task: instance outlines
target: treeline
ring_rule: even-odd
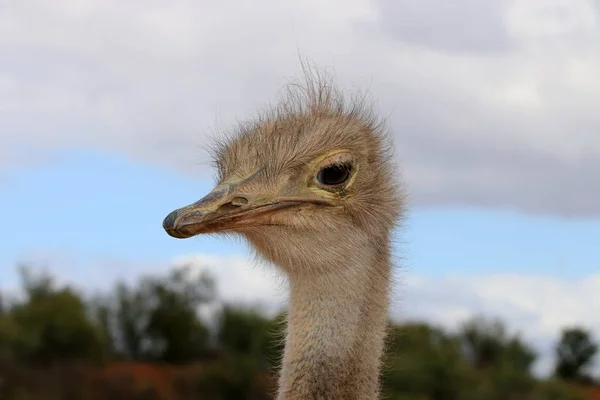
[[[277,384],[276,369],[284,347],[282,333],[284,314],[269,318],[255,310],[229,304],[220,308],[215,283],[210,276],[202,274],[194,276],[189,268],[176,269],[162,276],[144,276],[134,284],[117,283],[108,293],[85,294],[72,287],[57,284],[50,275],[21,268],[22,286],[19,296],[0,293],[0,400],[141,399],[272,399]],[[517,336],[508,334],[501,321],[476,318],[465,323],[458,332],[449,332],[426,323],[391,324],[383,376],[384,398],[394,400],[570,400],[598,398],[590,368],[598,349],[589,332],[579,326],[565,329],[556,348],[557,361],[554,376],[544,380],[536,379],[530,371],[537,355],[532,347]],[[202,317],[198,309],[218,310]]]

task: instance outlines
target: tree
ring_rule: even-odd
[[[408,398],[450,400],[460,398],[461,387],[465,384],[465,371],[468,366],[461,354],[459,341],[439,328],[422,323],[391,325],[389,331],[386,357],[384,361],[385,368],[383,374],[384,393],[386,398],[397,399],[406,399],[393,394],[401,393]]]
[[[283,347],[283,332],[284,314],[279,315],[273,319],[269,320],[257,311],[253,309],[226,305],[221,312],[218,325],[218,340],[219,346],[230,351],[240,354],[250,355],[270,365],[274,365],[278,363],[282,355]]]
[[[598,351],[598,346],[593,341],[591,335],[587,330],[577,327],[564,329],[556,349],[557,361],[555,369],[555,374],[559,377],[566,380],[573,380],[586,381],[590,380],[586,370],[592,363]]]
[[[159,359],[166,362],[180,363],[195,359],[205,350],[208,338],[208,330],[198,317],[198,306],[210,302],[214,297],[214,282],[208,275],[202,274],[195,279],[189,277],[189,268],[175,269],[166,280],[149,279],[145,281],[143,290],[153,302],[148,317],[147,334],[154,344],[162,349]]]
[[[198,316],[198,309],[200,305],[211,302],[215,296],[215,287],[213,279],[204,273],[192,278],[190,268],[186,266],[175,270],[165,277],[146,276],[141,278],[134,287],[119,282],[112,293],[97,301],[95,307],[96,320],[115,354],[139,361],[162,361],[174,363],[184,363],[197,358],[206,348],[209,332]]]
[[[509,337],[504,326],[500,320],[489,320],[482,317],[475,317],[464,324],[459,334],[466,357],[476,369],[485,369],[491,367],[497,367],[502,365],[509,366],[521,372],[528,373],[536,357],[535,351],[527,345],[517,336]]]
[[[283,332],[284,314],[280,314],[272,319],[268,319],[258,311],[250,308],[230,305],[225,305],[220,313],[218,321],[218,342],[221,356],[216,360],[204,364],[204,374],[199,383],[199,393],[202,398],[213,399],[247,399],[266,400],[272,398],[271,394],[276,388],[276,376],[273,367],[279,364],[283,350]]]
[[[79,294],[67,285],[58,289],[51,275],[41,273],[36,275],[31,272],[29,268],[21,267],[21,278],[26,300],[17,302],[4,312],[0,322],[0,336],[6,347],[10,347],[10,353],[18,358],[38,363],[54,363],[58,361],[99,361],[104,352],[98,331],[88,317],[85,303]]]

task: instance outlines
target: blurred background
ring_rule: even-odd
[[[241,242],[218,237],[175,240],[165,234],[160,223],[171,210],[199,199],[212,188],[213,174],[205,145],[263,107],[276,102],[282,86],[300,75],[299,54],[336,76],[340,88],[367,90],[391,128],[410,203],[406,223],[396,236],[397,275],[384,380],[388,399],[598,399],[600,318],[600,3],[595,0],[334,0],[279,2],[271,0],[172,1],[0,0],[0,300],[0,399],[267,399],[276,385],[274,367],[281,350],[280,323],[285,312],[286,284],[273,267],[258,262]]]

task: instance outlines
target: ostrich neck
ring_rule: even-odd
[[[280,379],[278,400],[307,399],[320,399],[373,400],[379,398],[379,371],[387,320],[388,296],[390,281],[390,268],[389,255],[378,257],[372,257],[371,262],[346,260],[339,266],[330,266],[333,273],[323,276],[290,276],[290,302],[288,318],[288,329]]]

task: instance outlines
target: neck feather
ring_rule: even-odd
[[[359,260],[345,260],[337,266],[331,266],[332,273],[315,276],[290,276],[290,299],[285,352],[280,376],[278,400],[307,399],[322,399],[373,400],[379,398],[379,377],[380,361],[386,329],[391,267],[387,250],[384,255],[364,257]]]

